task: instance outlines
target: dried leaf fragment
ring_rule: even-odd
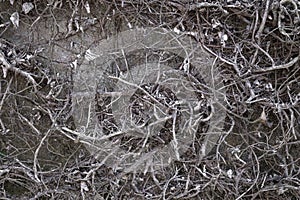
[[[87,185],[86,182],[82,181],[80,185],[81,185],[81,190],[88,192],[89,190]]]
[[[266,123],[267,121],[267,117],[265,111],[265,110],[264,108],[260,116],[260,120],[262,123]]]
[[[90,14],[90,6],[88,2],[89,1],[86,1],[85,5],[84,5],[88,14]]]
[[[28,14],[34,7],[34,5],[30,2],[25,2],[27,3],[23,3],[22,6],[22,11],[26,14]]]
[[[13,24],[15,27],[16,28],[20,27],[19,26],[19,16],[18,12],[14,12],[11,16],[10,19]]]

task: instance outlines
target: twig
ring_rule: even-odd
[[[42,181],[38,178],[38,173],[37,169],[38,165],[38,155],[41,148],[44,143],[44,142],[48,136],[51,131],[50,128],[45,135],[41,140],[39,145],[36,150],[34,154],[34,160],[33,158],[34,163],[33,167],[34,175],[37,181],[40,182]]]
[[[268,15],[270,4],[270,0],[267,0],[266,3],[265,10],[263,16],[262,21],[255,37],[257,38],[259,42],[257,43],[260,44],[261,39],[261,35],[265,27],[266,22]]]
[[[221,4],[217,2],[217,3],[201,2],[202,3],[197,3],[190,5],[189,6],[189,10],[193,10],[201,8],[205,8],[218,7],[223,13],[227,15],[228,13],[228,11],[223,8]]]
[[[34,124],[30,122],[27,118],[22,115],[23,114],[18,113],[19,117],[27,123],[37,134],[37,135],[41,135],[41,132],[33,125]]]
[[[257,48],[261,43],[261,35],[264,29],[265,25],[268,15],[270,3],[270,0],[267,0],[265,9],[261,24],[260,25],[260,26],[255,36],[256,40],[257,38],[257,43],[258,45],[256,46],[256,50],[252,59],[251,64],[252,65],[254,65],[255,61],[256,61],[259,49]]]
[[[0,104],[0,111],[2,111],[2,107],[4,103],[6,97],[10,88],[12,81],[13,78],[11,78],[7,86],[2,98]]]
[[[252,71],[255,73],[263,72],[267,72],[275,70],[286,69],[291,67],[298,62],[299,58],[299,56],[295,57],[294,59],[287,63],[280,65],[273,66],[265,68],[259,69]]]
[[[108,76],[109,78],[118,80],[119,81],[130,86],[132,86],[140,90],[144,93],[155,102],[159,105],[163,106],[164,108],[165,106],[163,104],[156,99],[144,89],[138,85],[134,83],[131,83],[125,80],[118,77],[112,76]]]
[[[174,112],[172,118],[173,116],[172,130],[173,138],[172,142],[172,146],[175,152],[176,159],[179,161],[180,159],[179,149],[178,145],[178,141],[176,135],[176,119],[177,115],[176,112]]]
[[[37,84],[35,80],[31,75],[31,74],[24,71],[12,65],[5,59],[4,55],[0,50],[0,63],[4,64],[2,65],[3,71],[3,76],[5,79],[7,75],[7,71],[10,70],[25,77],[31,82],[33,86],[35,91],[39,91],[37,89]]]

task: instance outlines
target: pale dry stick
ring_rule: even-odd
[[[170,41],[171,41],[175,40],[182,48],[186,55],[186,58],[185,58],[183,67],[184,71],[188,72],[189,71],[190,59],[190,55],[192,55],[197,49],[198,48],[193,49],[193,51],[189,53],[188,53],[186,49],[183,45],[182,42],[179,41],[178,37],[174,36],[173,37]],[[184,33],[179,36],[183,36],[185,35]],[[146,48],[150,48],[148,47],[146,46]],[[156,45],[155,43],[153,46]],[[158,40],[157,44],[159,42]],[[167,34],[166,32],[165,34]]]
[[[167,199],[166,198],[166,193],[169,183],[174,179],[175,179],[178,174],[179,170],[178,172],[178,169],[176,169],[175,174],[168,180],[164,186],[164,188],[162,194],[163,200]]]
[[[189,193],[188,190],[191,180],[190,179],[190,175],[188,172],[187,180],[185,186],[185,192],[183,192],[188,194]]]
[[[182,67],[185,73],[186,72],[188,74],[189,74],[190,60],[190,56],[199,48],[194,48],[189,54],[188,52],[184,46],[183,45],[181,41],[179,41],[178,37],[174,36],[173,39],[175,39],[176,42],[181,46],[184,51],[186,56],[183,62],[183,66]],[[183,36],[185,35],[184,33],[179,36]]]
[[[293,98],[290,92],[290,91],[294,91],[293,90],[290,85],[290,84],[294,83],[296,84],[300,81],[296,79],[293,80],[289,81],[286,86],[287,90],[288,88],[288,93],[291,105],[296,106],[298,103],[300,99],[300,92],[294,97],[296,98]]]
[[[208,52],[213,55],[217,58],[223,62],[232,66],[233,66],[234,69],[239,76],[241,76],[241,73],[239,69],[238,68],[237,64],[228,60],[225,59],[218,55],[206,46],[207,45],[201,44],[202,47]]]
[[[124,168],[124,172],[121,175],[121,177],[127,173],[131,172],[135,172],[141,164],[146,163],[144,162],[150,159],[150,158],[154,158],[153,157],[157,152],[158,150],[159,152],[159,149],[155,149],[151,151],[144,154],[133,164],[125,169]],[[133,155],[134,157],[134,154]]]
[[[281,184],[271,185],[271,184],[262,188],[257,192],[253,195],[251,196],[254,196],[250,199],[253,200],[257,199],[256,197],[260,194],[258,193],[268,192],[273,191],[274,194],[278,194],[280,190],[284,191],[291,190],[296,190],[294,191],[299,192],[300,188],[299,186],[294,186],[287,184]],[[279,198],[278,197],[274,198],[275,199]],[[262,196],[264,196],[263,194]]]
[[[268,174],[265,174],[261,184],[260,187],[260,189],[264,187]]]
[[[172,134],[173,138],[172,142],[172,146],[175,152],[176,159],[179,160],[180,160],[180,157],[178,145],[178,141],[176,135],[176,120],[177,114],[175,111],[172,116],[173,120],[172,127]]]
[[[210,103],[211,110],[210,114],[205,118],[202,118],[203,113],[200,113],[194,116],[194,118],[196,118],[195,122],[192,124],[193,119],[193,115],[191,114],[190,117],[189,124],[189,128],[192,127],[198,127],[196,126],[200,123],[198,122],[207,122],[212,118],[215,113],[215,109],[213,105],[211,104]],[[192,108],[190,104],[189,103],[189,107],[191,111],[190,113],[194,113],[192,112],[195,111],[193,110],[198,111],[193,108]]]
[[[0,170],[0,176],[1,176],[5,174],[10,172],[10,169],[2,169],[4,170]]]
[[[163,109],[165,108],[160,108],[160,107],[155,105],[154,103],[153,106],[153,114],[156,119],[157,120],[153,122],[147,126],[147,135],[144,141],[143,146],[143,147],[145,146],[149,136],[151,134],[150,131],[150,127],[166,121],[171,118],[173,117],[171,116],[169,116],[168,117],[167,113],[163,112]],[[138,126],[139,125],[134,125],[139,129],[141,129],[146,126],[147,122],[144,122],[144,123]],[[167,115],[166,117],[160,117],[157,112],[157,109],[164,113],[166,115]],[[152,103],[150,102],[146,101],[149,103]]]
[[[289,119],[290,123],[290,128],[289,128],[291,131],[293,135],[295,140],[297,140],[298,139],[296,134],[295,127],[295,123],[296,119],[293,111],[291,108],[289,109],[290,113],[291,117],[290,115],[290,121]]]
[[[219,106],[228,113],[238,118],[243,120],[247,120],[247,118],[245,117],[243,117],[237,114],[231,110],[229,109],[221,103],[217,101],[215,103],[219,104],[217,105]],[[226,95],[221,93],[224,97],[225,101],[227,97],[226,96]],[[228,103],[228,100],[227,101]]]
[[[292,139],[292,136],[290,136],[291,130],[292,129],[291,125],[295,124],[294,123],[293,121],[295,120],[293,115],[293,111],[290,109],[287,110],[290,112],[291,112],[291,119],[290,119],[288,114],[287,111],[282,111],[283,115],[284,115],[284,119],[282,119],[282,121],[286,121],[290,123],[286,124],[288,123],[285,124],[287,128],[287,130],[284,129],[283,124],[282,126],[282,130],[284,134],[284,143],[286,143]],[[297,138],[296,135],[293,135],[293,136]]]
[[[211,184],[210,181],[209,182],[205,184],[205,185],[201,187],[200,185],[197,185],[193,188],[188,191],[186,195],[188,196],[184,197],[186,199],[195,199],[195,196],[196,198],[198,194],[203,191],[203,188],[205,188],[209,185]],[[181,197],[177,197],[177,199],[182,199]],[[193,194],[192,191],[195,191]]]
[[[91,114],[91,110],[95,108],[92,108],[92,102],[90,102],[88,106],[88,115],[86,125],[85,127],[88,128],[90,123]]]
[[[299,101],[300,99],[296,98],[296,99],[292,104],[284,103],[275,103],[269,101],[271,100],[263,98],[262,100],[265,100],[262,103],[267,106],[274,108],[275,108],[280,112],[282,110],[293,108]],[[281,85],[278,89],[278,91],[276,95],[277,99],[277,102],[281,101],[279,95],[283,89],[283,87],[290,84],[290,82],[291,82],[295,81],[293,80],[289,82],[287,81],[289,81],[291,77],[295,76],[296,72],[299,70],[295,70],[297,71],[295,72],[288,77]],[[300,93],[298,94],[300,98]]]
[[[49,194],[63,194],[67,191],[59,189],[58,189],[55,189],[51,190],[47,190],[42,192],[38,192],[35,196],[29,199],[29,200],[33,200],[40,199],[44,196],[48,196],[46,197],[49,198]]]
[[[75,8],[72,8],[72,12],[73,11],[69,20],[68,19],[68,23],[67,27],[68,31],[66,35],[65,36],[66,39],[69,35],[74,34],[74,32],[76,33],[80,30],[79,27],[78,19],[76,18],[76,14],[78,14],[78,7],[79,3],[78,0],[77,0],[75,5],[74,0],[73,2],[75,6]],[[74,25],[75,25],[77,30],[73,30]]]
[[[224,162],[225,164],[226,162],[226,160],[225,160],[220,152],[220,146],[223,142],[224,143],[228,146],[232,146],[230,145],[226,142],[227,135],[228,136],[231,132],[232,134],[233,129],[235,125],[235,121],[232,119],[231,118],[232,123],[230,129],[228,131],[224,133],[220,139],[220,140],[216,148],[216,155],[217,157],[220,156]],[[217,162],[218,169],[220,169],[220,162]]]
[[[68,108],[69,104],[67,103],[70,102],[70,96],[69,96],[65,99],[60,100],[66,102],[64,105],[57,114],[55,119],[53,118],[55,117],[51,116],[54,120],[53,121],[52,120],[53,124],[57,124],[57,118],[62,115],[64,111]],[[66,119],[68,119],[70,116],[71,111],[65,118]],[[55,100],[59,101],[58,99]]]
[[[99,138],[89,137],[82,134],[72,130],[66,127],[61,127],[63,128],[57,127],[56,126],[57,130],[58,130],[64,135],[75,142],[75,143],[78,142],[82,143],[82,144],[90,146],[94,148],[99,149],[99,147],[92,143],[88,142],[90,139],[90,141],[94,141]],[[67,132],[71,133],[77,136],[77,138],[75,138],[65,132]]]
[[[24,172],[27,176],[33,180],[34,182],[39,183],[39,180],[35,178],[34,174],[31,173],[33,170],[20,161],[19,159],[15,158],[15,161],[21,165],[21,167],[17,167],[13,166],[10,168],[20,170]]]
[[[283,110],[287,110],[294,107],[296,105],[292,105],[285,103],[278,103],[274,102],[276,103],[270,101],[270,99],[266,98],[262,98],[248,102],[251,103],[260,102],[262,104],[266,106],[273,107],[271,108],[276,108],[278,112],[281,112]]]
[[[254,66],[255,62],[257,58],[258,53],[258,49],[257,47],[252,58],[251,62],[251,66]],[[257,12],[258,12],[258,11],[257,10]],[[258,45],[257,44],[257,46],[258,46]]]
[[[111,100],[111,102],[106,106],[111,106],[112,105],[119,100],[122,96],[122,95],[126,94],[124,95],[128,95],[128,94],[122,91],[123,92],[109,92],[101,93],[101,95],[102,97],[102,94],[107,95],[110,97],[117,96],[117,98],[113,98],[113,100]],[[109,96],[110,94],[114,94],[111,96]]]
[[[151,175],[155,170],[153,172],[153,168],[154,162],[153,164],[153,159],[148,159],[146,162],[143,172],[143,174],[146,174],[147,172],[151,172]]]
[[[187,86],[191,86],[191,81],[196,81],[196,84],[205,88],[206,89],[211,89],[208,86],[200,82],[195,78],[191,76],[189,76],[190,79],[173,78],[169,78],[163,81],[160,82],[163,83],[169,83],[176,82],[180,81],[180,86],[182,86],[186,92],[196,92],[200,93],[204,95],[208,95],[209,93],[206,91],[201,90],[192,86],[192,88],[188,88]],[[183,103],[187,103],[182,100],[177,104]],[[191,79],[193,80],[190,80]]]
[[[252,43],[253,46],[257,48],[257,50],[259,50],[267,56],[271,62],[272,66],[275,66],[275,64],[274,60],[268,52],[267,52],[258,45],[254,43]],[[252,65],[254,64],[253,62]]]
[[[102,167],[109,158],[110,157],[115,154],[118,149],[119,148],[114,148],[114,150],[109,153],[106,157],[101,160],[101,162],[94,165],[96,167],[90,170],[90,171],[86,173],[86,176],[82,179],[80,180],[83,181],[89,181],[89,179],[96,171],[100,169],[100,167]]]
[[[10,88],[13,78],[11,78],[10,81],[9,81],[5,91],[1,100],[0,105],[0,111],[2,111],[2,107],[4,103],[6,97]]]
[[[13,78],[11,78],[8,84],[1,100],[0,105],[0,113],[2,110],[2,108],[6,97],[10,88]],[[0,120],[0,124],[3,132],[9,131],[5,128],[5,126],[1,119]]]
[[[214,77],[215,79],[214,74],[214,66],[215,66],[218,59],[216,56],[211,66],[210,74],[211,76],[212,83],[213,95],[216,100],[216,90],[214,89],[215,87],[215,81]]]
[[[299,58],[299,56],[296,57],[289,62],[284,64],[273,66],[269,67],[256,70],[252,71],[255,73],[266,72],[277,70],[283,69],[287,69],[291,67],[298,62]]]
[[[211,67],[211,76],[212,84],[212,88],[209,88],[212,90],[214,97],[214,102],[216,102],[220,104],[222,104],[218,102],[217,93],[219,93],[219,95],[225,96],[227,95],[219,92],[221,91],[216,90],[215,87],[214,71],[214,67],[216,64],[216,62],[218,58],[216,57],[214,60],[214,61]],[[211,109],[211,114],[207,117],[211,117],[214,114],[214,110],[215,111],[213,106],[211,102],[210,106],[211,104],[212,111]]]
[[[33,125],[34,124],[30,122],[27,118],[22,115],[23,114],[18,113],[18,116],[28,124],[37,134],[38,135],[42,135],[40,131]]]
[[[6,129],[6,128],[1,118],[0,119],[0,125],[2,130],[2,134],[3,132],[4,134],[9,132],[9,129]]]
[[[290,177],[290,180],[295,181],[297,183],[299,183],[300,180],[298,178],[294,177],[293,172],[297,171],[298,167],[298,165],[300,158],[296,157],[297,158],[294,158],[289,150],[290,148],[289,144],[287,141],[285,149],[286,155],[283,160],[284,160],[284,164],[287,171],[287,172],[285,177]],[[286,161],[287,160],[290,162],[286,163]]]
[[[190,189],[189,191],[189,185],[191,185],[190,180],[190,175],[188,174],[186,183],[185,184],[184,192],[181,193],[176,196],[175,196],[171,199],[184,199],[182,198],[186,199],[187,198],[186,196],[191,193],[192,190],[193,192],[193,189]],[[198,190],[200,191],[200,187]],[[192,196],[194,195],[190,195],[188,196]]]
[[[250,30],[254,30],[252,32],[252,40],[254,43],[255,39],[255,33],[258,27],[259,15],[259,13],[257,9],[255,12],[255,17],[256,15],[255,21],[253,27],[252,24]]]
[[[237,198],[235,199],[237,200],[242,199],[244,195],[245,196],[255,185],[256,183],[257,185],[257,181],[260,175],[260,164],[256,155],[253,149],[252,148],[252,152],[255,158],[255,160],[257,164],[257,175],[254,181],[253,180],[253,184],[243,193]]]
[[[35,91],[39,91],[37,89],[37,84],[35,80],[30,73],[28,73],[10,64],[5,58],[3,53],[1,51],[0,53],[0,63],[2,63],[3,67],[2,65],[3,72],[3,76],[5,79],[7,75],[7,71],[10,70],[27,78],[32,84]]]
[[[120,14],[121,12],[121,14],[127,23],[127,26],[131,29],[132,29],[132,25],[131,25],[130,21],[126,15],[126,11],[125,13],[120,10],[119,7],[119,5],[118,7],[115,1],[113,2],[116,4],[114,4],[116,8],[119,12]],[[128,3],[127,1],[122,0],[121,3],[121,9],[124,9],[125,3],[125,2]]]
[[[85,192],[89,191],[88,187],[86,183],[87,182],[81,181],[80,184],[80,192],[83,200],[85,200]]]
[[[42,17],[48,9],[49,7],[49,5],[47,5],[47,6],[35,20],[30,26],[30,28],[34,28],[33,27],[40,19],[42,19]]]
[[[37,181],[38,179],[38,182],[42,182],[41,181],[38,177],[38,155],[41,148],[49,134],[50,134],[51,130],[52,129],[49,129],[41,140],[39,144],[39,145],[35,151],[34,156],[33,162],[34,161],[33,165],[33,169],[34,175]]]
[[[62,91],[64,89],[62,85],[58,85],[60,86],[52,87],[51,88],[49,92],[45,98],[46,98],[46,99],[51,97],[60,102],[63,101],[65,101],[57,98]],[[54,92],[53,90],[57,88],[58,87],[59,87],[58,91],[54,93]]]
[[[91,137],[76,131],[70,129],[66,127],[61,127],[61,130],[64,132],[68,132],[75,135],[81,139],[86,140],[92,140],[96,141],[107,140],[111,138],[112,137],[124,134],[126,132],[124,131],[118,131],[108,135],[105,135],[99,138]],[[68,136],[69,138],[71,137],[69,136]]]
[[[136,182],[133,180],[136,180],[137,176],[136,177],[136,173],[133,173],[133,175],[132,180],[130,184],[132,187],[135,193],[140,194],[144,193],[139,189],[138,188],[136,185]]]
[[[147,126],[147,134],[145,139],[144,140],[142,147],[143,149],[146,145],[148,140],[150,135],[151,135],[150,127],[154,126],[160,123],[167,121],[167,120],[172,118],[172,116],[165,116],[167,117],[159,118],[158,116],[154,116],[158,119],[157,120],[148,125]],[[156,112],[156,109],[154,109],[154,113],[156,114],[153,115],[157,115]],[[144,123],[143,126],[146,126],[146,123]]]
[[[270,0],[267,0],[266,3],[265,10],[263,16],[262,21],[260,25],[259,30],[257,32],[256,36],[255,36],[258,40],[259,41],[258,44],[260,44],[261,39],[261,35],[264,29],[265,25],[268,15],[270,4]]]
[[[234,157],[238,160],[239,160],[244,166],[248,163],[246,162],[242,159],[240,157],[237,152],[234,152]]]
[[[134,87],[140,90],[148,96],[159,105],[164,106],[163,104],[156,99],[144,89],[136,84],[132,83],[129,82],[125,80],[118,77],[112,76],[108,76],[109,78],[118,80],[119,81],[123,83]]]
[[[173,117],[171,115],[164,117],[159,117],[157,113],[155,106],[154,108],[154,115],[157,120],[154,122],[153,122],[147,126],[152,126],[160,123],[165,122]]]
[[[286,110],[281,110],[278,114],[281,120],[280,121],[278,127],[280,126],[282,132],[283,134],[284,132],[283,137],[281,140],[277,141],[276,145],[276,149],[280,149],[284,147],[284,145],[289,141],[289,137],[288,139],[286,133],[287,132],[284,126],[286,125],[285,120],[286,119],[288,119],[288,113],[287,115]]]
[[[288,162],[286,161],[291,159],[289,157],[291,156],[288,150],[289,148],[287,144],[287,141],[285,144],[285,148],[286,156],[282,156],[281,161],[280,167],[284,168],[284,171],[283,176],[286,177],[291,177],[291,174],[289,172],[293,173],[292,172],[290,169],[291,169],[290,163],[286,163]]]
[[[270,0],[267,0],[266,3],[265,10],[263,16],[262,21],[258,30],[255,36],[255,37],[257,40],[258,47],[261,43],[261,35],[264,29],[265,25],[268,15],[270,3]],[[252,59],[251,64],[252,65],[254,65],[255,61],[256,61],[259,49],[257,47],[256,50]]]
[[[121,49],[121,52],[124,59],[126,68],[128,72],[130,72],[129,67],[127,59],[125,54],[124,49]],[[132,77],[131,73],[128,74],[131,76],[131,80],[132,78]],[[118,68],[118,69],[120,72],[122,71]]]
[[[155,173],[154,167],[153,169],[153,165],[149,166],[151,167],[151,175],[152,179],[157,187],[161,190],[162,189],[159,181],[156,177],[154,171]]]
[[[201,3],[195,3],[191,5],[190,4],[188,9],[191,11],[192,10],[203,8],[207,8],[218,7],[223,13],[227,15],[228,13],[228,11],[224,9],[220,3],[219,2],[215,3],[203,2],[199,2]]]
[[[296,2],[297,2],[299,1],[291,0],[281,0],[280,3],[280,10],[278,16],[278,23],[277,23],[279,31],[281,34],[287,36],[290,40],[290,36],[294,33],[288,33],[286,32],[284,26],[283,28],[281,20],[285,17],[283,15],[282,17],[283,8],[281,7],[284,7],[283,4],[284,3],[288,2],[292,4],[293,4],[294,8],[294,10],[292,10],[297,12],[295,12],[296,14],[298,19],[299,19],[299,15],[298,14],[299,10]]]
[[[52,111],[48,108],[43,108],[42,106],[38,105],[37,108],[43,112],[47,114],[48,114],[49,117],[51,121],[54,126],[57,126],[57,123],[55,118],[51,112]]]
[[[204,170],[201,170],[199,167],[201,166],[197,165],[192,165],[192,167],[193,167],[204,177],[208,179],[213,180],[212,177],[213,176],[208,176],[205,169]],[[205,166],[203,167],[205,168]]]
[[[257,97],[257,95],[255,95],[255,93],[249,80],[249,79],[244,80],[246,81],[246,85],[249,89],[250,93],[250,97],[248,98],[246,102],[248,102]]]

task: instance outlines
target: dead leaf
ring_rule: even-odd
[[[260,119],[262,123],[266,123],[267,121],[267,117],[265,111],[265,110],[264,108],[261,114]]]
[[[81,189],[84,191],[88,192],[89,190],[87,185],[86,182],[82,181],[81,184]]]
[[[19,16],[18,12],[14,12],[11,16],[10,19],[13,24],[15,27],[16,28],[20,27],[19,26]]]
[[[27,2],[25,3],[23,3],[22,7],[22,11],[26,14],[28,14],[34,7],[34,6],[30,1],[29,3]]]
[[[85,5],[84,5],[88,14],[90,14],[90,6],[88,2],[89,1],[86,1]]]

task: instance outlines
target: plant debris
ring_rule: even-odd
[[[78,0],[24,1],[5,0],[0,2],[0,184],[0,196],[5,199],[179,199],[300,199],[300,161],[299,157],[300,145],[300,77],[299,56],[300,38],[300,4],[297,0],[250,1],[224,0],[212,1],[178,0],[162,1],[108,0],[82,1]],[[105,165],[105,160],[100,160],[91,155],[84,145],[88,142],[80,138],[80,132],[76,132],[72,115],[72,73],[81,65],[84,55],[89,53],[88,49],[99,41],[111,37],[125,29],[141,28],[142,27],[157,27],[173,31],[177,34],[186,35],[214,58],[213,66],[218,70],[223,80],[225,108],[227,114],[224,132],[211,153],[200,160],[196,155],[186,152],[185,160],[172,162],[169,166],[158,171],[150,170],[139,172],[124,173]],[[123,141],[126,147],[130,146],[130,137]],[[158,101],[169,95],[173,95],[170,91]],[[90,55],[91,61],[98,55]]]

